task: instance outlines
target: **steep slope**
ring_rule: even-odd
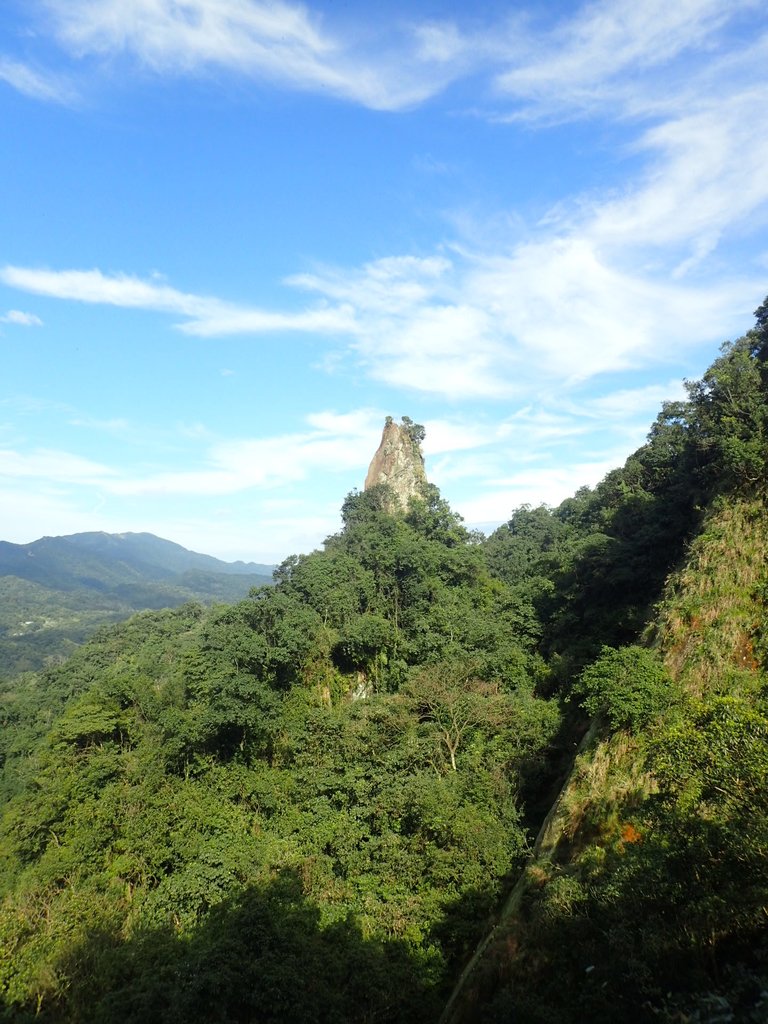
[[[465,972],[441,1020],[446,1021],[493,1021],[558,1022],[633,1020],[763,1020],[768,1007],[765,991],[766,953],[765,908],[768,897],[768,713],[765,672],[768,576],[768,511],[762,498],[717,500],[680,571],[672,575],[645,638],[646,648],[624,648],[632,660],[635,691],[643,687],[637,667],[644,656],[658,658],[670,681],[662,705],[621,728],[612,727],[610,692],[604,685],[602,710],[582,743],[567,782],[538,834],[530,863],[505,904],[499,922]],[[596,665],[612,667],[603,679],[617,683],[617,657],[606,651]]]

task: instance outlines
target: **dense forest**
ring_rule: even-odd
[[[757,327],[724,349],[701,380],[687,384],[688,400],[664,405],[643,446],[593,489],[583,488],[555,509],[522,507],[489,538],[470,533],[432,485],[397,514],[384,485],[347,496],[342,527],[319,551],[285,560],[273,581],[236,604],[149,611],[103,630],[59,666],[6,681],[1,691],[0,996],[3,1020],[63,1022],[466,1022],[765,1021],[768,1017],[768,721],[766,599],[768,595],[768,301],[757,310]]]

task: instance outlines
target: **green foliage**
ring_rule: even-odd
[[[617,1019],[677,1021],[763,1020],[765,1015],[766,931],[768,823],[768,712],[764,654],[767,518],[764,500],[744,496],[740,484],[735,495],[715,501],[683,567],[671,577],[658,613],[653,652],[641,647],[606,650],[582,675],[590,712],[615,710],[612,725],[632,728],[603,741],[592,731],[541,840],[542,853],[529,870],[524,909],[511,930],[514,953],[497,968],[504,979],[490,1008],[483,1004],[483,1019],[573,1024],[584,1019],[606,1024]],[[674,682],[671,692],[660,671],[661,657]],[[471,1011],[461,1019],[478,1019]]]
[[[607,645],[618,647],[632,643],[651,615],[666,578],[675,567],[701,523],[703,510],[720,494],[762,495],[768,475],[768,370],[764,303],[756,312],[758,327],[737,342],[728,344],[700,381],[688,383],[688,401],[666,403],[648,435],[647,443],[592,490],[584,487],[554,510],[522,508],[488,539],[488,563],[493,573],[518,590],[522,588],[532,600],[542,625],[541,651],[552,661],[557,681],[567,690],[571,679]]]
[[[762,486],[766,476],[766,462],[768,455],[768,403],[761,364],[754,356],[752,339],[745,337],[737,343],[723,345],[721,357],[712,364],[701,380],[688,385],[692,407],[692,430],[697,448],[705,460],[706,471],[714,486],[720,489],[751,489]]]
[[[321,551],[284,561],[273,585],[232,606],[145,614],[98,635],[67,663],[41,677],[28,676],[4,693],[5,797],[0,833],[1,934],[12,954],[0,969],[0,987],[12,1015],[36,1014],[58,1021],[92,1019],[309,1020],[432,1019],[444,979],[471,947],[503,886],[526,852],[517,781],[551,741],[560,721],[557,705],[534,694],[537,624],[531,603],[489,575],[481,548],[433,488],[403,516],[391,516],[375,491],[347,499],[344,530]],[[437,680],[447,676],[446,703],[429,703]],[[454,714],[460,735],[444,743],[445,714]],[[247,997],[234,990],[234,976],[247,981]],[[357,965],[362,974],[340,984]]]
[[[756,332],[727,349],[684,402],[666,405],[642,448],[592,490],[585,487],[555,510],[521,508],[485,543],[470,534],[434,487],[396,516],[385,486],[349,495],[342,510],[343,528],[317,552],[285,559],[271,587],[258,587],[235,605],[148,612],[101,631],[66,662],[0,685],[0,1008],[7,1020],[216,1022],[430,1020],[533,849],[534,860],[505,905],[520,909],[512,931],[489,946],[500,962],[465,1019],[547,1022],[704,1019],[716,1011],[755,1021],[764,1006],[768,761],[765,655],[765,317],[760,307]],[[575,690],[587,712],[610,722],[610,739],[591,729],[581,743],[575,776],[547,815],[586,728],[583,713],[543,694]],[[650,648],[636,645],[669,573],[680,561],[707,505],[711,510],[683,568],[671,577]],[[423,429],[403,420],[417,446]],[[544,824],[535,844],[524,826]]]
[[[633,645],[619,649],[603,647],[600,657],[583,671],[580,678],[580,691],[584,694],[583,705],[590,715],[605,714],[613,729],[624,728],[636,730],[645,726],[669,706],[673,696],[673,683],[658,656],[649,649]]]
[[[419,445],[425,439],[426,431],[423,425],[415,423],[409,416],[403,416],[401,422],[403,427],[410,438],[414,445]]]

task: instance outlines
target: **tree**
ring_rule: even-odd
[[[753,355],[764,363],[768,358],[768,296],[755,311],[754,315],[756,319],[756,327],[753,332],[753,336],[755,340],[752,349]]]
[[[702,454],[714,487],[720,488],[724,486],[751,489],[765,481],[768,446],[765,433],[768,427],[768,403],[759,361],[755,357],[750,336],[736,342],[723,344],[720,356],[705,373],[701,380],[687,385],[693,409],[692,424],[696,446]]]
[[[402,416],[402,426],[413,443],[417,446],[425,439],[426,431],[423,425],[416,423],[408,416]]]
[[[499,721],[499,686],[485,682],[476,676],[472,662],[442,662],[422,669],[415,673],[405,691],[422,721],[430,723],[436,728],[441,743],[447,751],[452,771],[457,771],[456,757],[459,747],[471,732],[482,727],[488,728]]]

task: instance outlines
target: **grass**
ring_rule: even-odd
[[[768,562],[768,512],[761,501],[743,499],[722,504],[711,512],[700,534],[693,543],[685,566],[669,578],[664,598],[657,608],[657,620],[646,632],[646,640],[660,650],[670,674],[692,695],[700,697],[707,693],[726,692],[743,685],[750,675],[759,675],[761,657],[758,645],[766,626],[765,579]]]

